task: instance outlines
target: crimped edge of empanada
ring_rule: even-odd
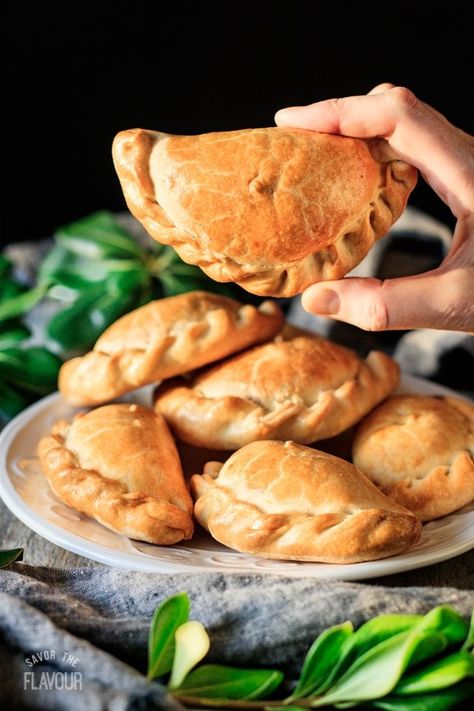
[[[116,533],[135,539],[161,545],[168,545],[192,538],[194,526],[191,515],[175,505],[138,491],[130,492],[121,482],[110,479],[101,474],[99,470],[82,469],[77,457],[66,445],[66,437],[71,423],[61,420],[54,425],[52,433],[42,438],[38,446],[38,453],[43,471],[54,494],[67,505],[89,516]]]
[[[194,387],[192,383],[170,381],[157,389],[154,394],[155,410],[164,416],[174,433],[182,440],[195,446],[211,449],[235,450],[253,441],[268,439],[292,440],[301,444],[307,444],[335,436],[353,425],[394,390],[399,380],[399,366],[383,352],[373,351],[360,363],[356,376],[345,381],[335,390],[322,391],[316,401],[309,408],[301,398],[293,396],[271,411],[253,400],[232,396],[224,396],[220,398],[207,398],[199,392],[199,386]]]
[[[206,465],[203,475],[194,475],[191,479],[191,490],[196,502],[194,511],[197,521],[219,542],[237,551],[254,554],[264,558],[338,564],[349,564],[379,559],[402,553],[418,541],[421,533],[421,524],[415,516],[381,508],[365,509],[352,512],[338,512],[315,515],[301,514],[267,514],[256,505],[239,500],[230,489],[219,484],[218,475],[223,465],[217,462],[211,462]]]
[[[175,225],[172,219],[157,202],[149,168],[150,155],[155,141],[165,139],[167,134],[143,129],[132,129],[121,132],[114,138],[113,157],[127,204],[131,212],[143,225],[149,234],[160,243],[171,245],[185,262],[197,265],[214,280],[220,282],[235,282],[248,291],[261,296],[288,297],[301,293],[310,285],[315,282],[339,279],[352,270],[365,256],[376,241],[385,234],[402,213],[417,179],[416,169],[392,155],[386,158],[380,146],[381,139],[374,139],[368,143],[374,146],[373,153],[378,153],[377,161],[380,172],[379,188],[364,211],[354,217],[353,222],[336,235],[331,235],[331,242],[325,247],[301,260],[282,262],[263,269],[211,250],[201,240]]]

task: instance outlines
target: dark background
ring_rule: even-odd
[[[3,167],[7,181],[2,213],[2,241],[43,238],[58,226],[99,208],[124,209],[124,203],[109,154],[114,133],[129,127],[154,128],[173,133],[193,133],[273,124],[274,111],[283,106],[308,103],[322,98],[367,92],[374,85],[384,80],[408,86],[465,130],[472,130],[472,87],[473,14],[466,2],[321,3],[294,0],[286,2],[101,2],[89,3],[17,2],[8,6],[4,34],[7,45],[8,101],[4,104]],[[410,201],[452,225],[450,212],[422,182]]]

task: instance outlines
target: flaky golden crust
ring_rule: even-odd
[[[232,281],[258,295],[290,296],[300,293],[313,282],[340,278],[353,269],[400,215],[416,182],[416,170],[394,156],[386,142],[379,139],[369,141],[296,129],[274,127],[189,136],[175,136],[141,129],[125,130],[116,136],[113,147],[114,162],[129,209],[156,241],[173,246],[185,262],[197,264],[216,281]]]
[[[391,398],[370,414],[359,426],[353,445],[353,461],[387,496],[414,512],[420,520],[426,521],[447,515],[474,500],[474,405],[464,400],[450,397],[427,397],[419,395],[399,395]]]
[[[243,305],[232,299],[207,292],[196,291],[151,302],[123,316],[105,331],[98,340],[93,350],[84,356],[69,360],[61,368],[59,378],[59,390],[71,404],[81,406],[101,404],[139,387],[181,374],[224,357],[253,344],[272,337],[280,328],[284,318],[276,302],[265,302],[258,307]]]
[[[382,352],[372,352],[363,361],[353,352],[308,332],[287,329],[270,343],[255,347],[202,372],[192,381],[169,381],[155,392],[155,409],[163,415],[179,438],[192,445],[214,449],[234,450],[256,440],[271,439],[289,439],[305,444],[335,436],[357,422],[373,407],[387,396],[398,385],[399,371],[397,364]]]
[[[290,442],[263,441],[250,444],[234,453],[225,464],[209,463],[203,474],[192,476],[191,487],[195,502],[195,517],[216,540],[236,550],[270,558],[345,564],[379,559],[403,552],[418,540],[422,526],[415,516],[383,495],[372,483],[351,464],[334,456]]]
[[[174,443],[164,420],[148,409],[135,405],[118,404],[106,406],[75,418],[72,424],[62,421],[56,423],[51,434],[42,438],[39,444],[38,451],[43,471],[54,493],[66,504],[90,516],[111,530],[134,539],[165,545],[191,538],[193,532],[192,502],[184,480],[178,455]]]

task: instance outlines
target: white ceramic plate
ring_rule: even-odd
[[[41,471],[35,454],[38,441],[50,429],[53,422],[63,417],[70,418],[77,410],[67,405],[61,396],[56,393],[41,400],[23,412],[8,425],[0,437],[0,494],[8,507],[24,524],[43,537],[66,549],[105,564],[147,572],[195,572],[200,571],[251,574],[278,574],[290,577],[305,577],[347,580],[365,579],[415,569],[448,559],[474,548],[474,504],[443,518],[424,525],[421,540],[408,553],[377,561],[347,565],[337,565],[268,560],[236,552],[217,543],[201,529],[189,543],[167,547],[157,546],[128,539],[107,529],[93,520],[61,503],[51,491]],[[404,376],[400,391],[439,395],[457,394],[429,381]],[[150,387],[121,399],[150,404]]]

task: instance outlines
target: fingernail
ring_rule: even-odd
[[[290,115],[296,107],[286,107],[276,112],[275,117],[275,122],[284,121],[289,119]]]
[[[340,306],[340,299],[337,292],[328,288],[319,288],[315,289],[308,289],[306,293],[303,296],[302,302],[304,309],[312,313],[324,315],[333,315],[339,312]]]

